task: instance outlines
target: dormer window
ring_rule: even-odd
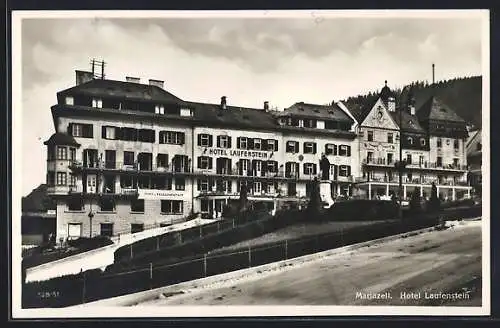
[[[68,105],[74,105],[74,98],[71,96],[67,96],[65,99],[65,104]]]
[[[180,113],[181,116],[190,116],[188,117],[192,116],[192,110],[188,108],[181,108]]]
[[[420,142],[421,140],[421,146],[425,146],[426,144],[426,140],[423,138],[421,138]]]
[[[102,108],[102,99],[94,98],[92,100],[92,107],[95,108]]]
[[[413,138],[412,137],[408,137],[407,140],[409,145],[413,145]]]
[[[164,112],[164,106],[162,105],[156,105],[155,108],[155,113],[158,114],[162,114],[163,116]]]

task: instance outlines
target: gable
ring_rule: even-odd
[[[379,98],[363,121],[361,125],[363,127],[382,128],[387,129],[398,130],[399,128],[380,98]]]

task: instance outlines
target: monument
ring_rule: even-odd
[[[330,169],[331,165],[328,159],[325,154],[322,154],[319,164],[320,169],[321,173],[321,179],[319,184],[320,192],[320,197],[322,202],[328,204],[324,207],[328,208],[333,205],[334,201],[332,197],[331,186],[332,182],[330,179]]]

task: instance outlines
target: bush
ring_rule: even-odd
[[[418,214],[421,212],[422,208],[421,203],[421,199],[419,191],[418,191],[416,187],[412,193],[410,202],[409,207],[410,205],[410,211],[412,215]]]
[[[114,243],[107,237],[105,236],[98,236],[91,238],[85,237],[81,237],[77,239],[73,240],[68,240],[68,245],[79,249],[91,250],[97,248],[109,245]]]
[[[331,208],[327,209],[324,214],[325,220],[338,221],[360,221],[383,220],[393,219],[397,218],[398,212],[398,207],[392,201],[375,200],[357,199],[347,201],[334,203]]]
[[[437,194],[437,188],[435,184],[436,183],[432,183],[431,191],[431,195],[427,205],[427,211],[430,212],[435,212],[439,211],[440,207],[440,200]]]

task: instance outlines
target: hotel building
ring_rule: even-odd
[[[61,239],[136,232],[154,226],[182,221],[192,213],[206,213],[219,217],[225,205],[239,198],[240,185],[245,183],[249,190],[249,201],[265,203],[272,210],[288,204],[300,205],[306,202],[310,189],[310,181],[319,175],[319,160],[324,152],[331,164],[330,174],[333,195],[351,194],[355,176],[360,176],[359,143],[356,137],[358,127],[355,119],[342,103],[323,105],[297,103],[281,111],[271,111],[267,102],[260,108],[245,108],[229,105],[227,97],[221,97],[220,103],[212,104],[185,101],[166,91],[161,80],[149,80],[149,84],[141,84],[139,79],[128,77],[125,82],[96,78],[93,73],[76,71],[76,86],[59,92],[52,113],[55,132],[45,143],[47,147],[47,178],[48,192],[57,204],[57,239]]]
[[[465,145],[467,134],[466,122],[434,95],[427,99],[419,99],[421,105],[416,109],[416,101],[410,88],[404,89],[405,99],[397,106],[395,96],[386,83],[374,104],[352,111],[359,122],[359,140],[361,175],[356,186],[361,195],[365,195],[370,199],[397,194],[399,187],[399,172],[395,165],[399,160],[399,151],[402,146],[402,159],[405,164],[403,175],[403,199],[409,199],[412,192],[419,192],[421,196],[426,198],[430,196],[431,184],[435,183],[439,196],[446,200],[453,200],[470,196],[470,189],[467,179],[467,159]]]

